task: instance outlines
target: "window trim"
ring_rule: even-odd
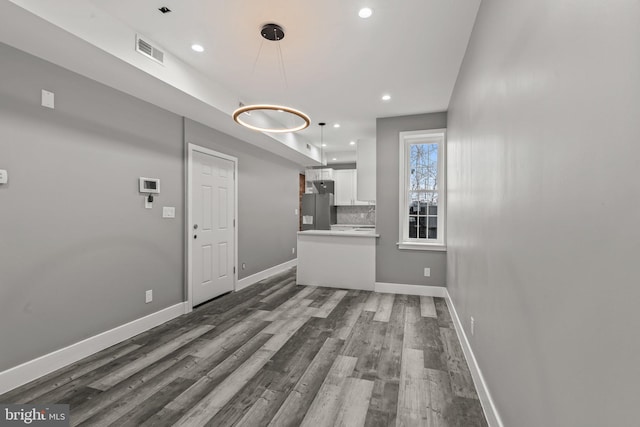
[[[446,128],[399,132],[399,236],[398,249],[421,250],[446,250]],[[433,139],[438,137],[438,200],[438,239],[427,242],[409,238],[408,203],[409,178],[407,174],[409,167],[409,146],[418,140],[426,138]]]

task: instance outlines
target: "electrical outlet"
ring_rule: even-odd
[[[430,268],[424,268],[424,276],[426,277],[430,277]]]
[[[292,250],[292,254],[295,254],[295,247],[293,247]]]
[[[294,211],[294,215],[298,215],[298,208],[295,208]]]
[[[472,336],[474,335],[475,331],[475,320],[473,316],[471,316],[470,319],[470,332]]]
[[[153,291],[151,290],[147,290],[145,293],[145,303],[149,303],[152,302],[153,298]]]
[[[245,270],[246,268],[246,263],[242,263],[242,270]]]

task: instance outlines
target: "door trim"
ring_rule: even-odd
[[[234,231],[234,272],[233,277],[234,291],[238,291],[238,219],[238,158],[194,144],[188,142],[187,147],[187,206],[185,238],[185,243],[187,251],[187,286],[186,293],[187,297],[186,306],[186,312],[191,312],[193,308],[192,269],[192,258],[191,231],[193,227],[192,210],[192,191],[193,185],[192,181],[193,157],[193,153],[197,152],[232,161],[234,165],[234,218],[235,222]]]

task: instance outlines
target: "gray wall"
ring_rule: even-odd
[[[292,249],[297,247],[298,215],[294,214],[298,204],[299,167],[294,163],[191,120],[185,120],[185,142],[206,147],[238,158],[238,225],[239,279],[296,258],[297,254],[292,254]],[[246,269],[242,270],[242,263],[246,263]]]
[[[183,118],[0,43],[0,168],[9,171],[9,185],[0,185],[0,344],[0,371],[12,367],[183,301],[184,295],[184,156]],[[247,269],[238,273],[241,278],[295,258],[290,249],[296,246],[298,191],[298,169],[293,163],[189,120],[185,121],[187,140],[239,157],[239,263],[246,262]],[[139,176],[161,178],[161,190],[151,211],[144,209],[143,197],[137,192]],[[56,108],[52,110],[40,106],[41,88],[56,93]],[[161,219],[162,206],[176,206],[176,219]],[[154,302],[143,303],[146,289],[154,290]]]
[[[0,371],[24,362],[180,302],[183,297],[183,150],[180,117],[7,46],[0,43],[0,168],[9,171],[9,184],[0,188]],[[152,210],[145,210],[137,187],[140,176],[161,178],[161,192]],[[41,88],[56,94],[56,109],[52,110],[40,106]],[[161,218],[161,206],[176,206],[176,219]],[[148,289],[154,289],[154,302],[145,305],[144,293]]]
[[[640,291],[637,268],[640,251],[640,179],[640,53],[640,1],[539,1],[483,0],[449,110],[448,287],[476,356],[506,426],[637,426],[640,341],[638,337]],[[475,316],[475,336],[469,336],[469,316]]]
[[[399,240],[399,133],[405,131],[447,128],[447,112],[437,113],[377,119],[377,137],[376,141],[377,157],[377,166],[376,179],[377,183],[376,202],[376,228],[380,236],[377,243],[376,254],[376,282],[438,286],[445,286],[446,264],[446,256],[445,252],[405,250],[399,250],[396,244]],[[424,267],[431,267],[431,277],[424,277]]]

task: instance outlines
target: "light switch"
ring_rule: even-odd
[[[7,184],[8,180],[8,172],[5,170],[0,170],[0,184]]]
[[[175,218],[175,207],[163,207],[163,218]]]
[[[55,93],[44,90],[42,90],[42,106],[45,107],[53,109],[55,108],[54,95],[54,94]]]

